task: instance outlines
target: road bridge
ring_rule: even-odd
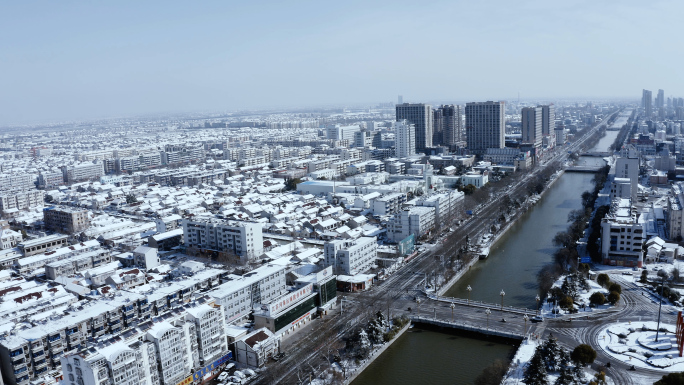
[[[568,172],[589,173],[595,173],[600,171],[603,167],[601,166],[588,166],[584,165],[582,166],[573,166],[567,167],[565,171]]]
[[[593,152],[585,152],[580,154],[581,156],[594,157],[608,157],[614,154],[611,152],[605,152],[595,151]]]

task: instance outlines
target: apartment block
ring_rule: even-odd
[[[432,106],[425,104],[416,104],[404,103],[402,104],[396,105],[396,121],[407,120],[409,124],[413,124],[415,132],[415,150],[420,153],[425,152],[426,149],[433,146],[433,123],[434,125]]]
[[[0,175],[0,191],[27,190],[36,188],[36,176],[31,174],[26,173],[18,174],[11,174],[5,173]]]
[[[44,202],[45,192],[41,190],[30,190],[26,191],[0,194],[0,212],[6,213],[9,211],[24,210],[44,206]]]
[[[45,171],[39,173],[38,180],[38,187],[45,189],[50,189],[64,184],[64,175],[62,171]]]
[[[186,247],[190,248],[211,250],[237,256],[236,262],[246,263],[260,257],[263,252],[263,237],[261,224],[250,222],[229,221],[211,217],[192,220],[184,220],[183,224],[185,243]]]
[[[435,226],[435,217],[436,211],[435,207],[416,206],[404,209],[398,212],[389,222],[387,228],[388,237],[395,242],[398,242],[413,234],[418,239],[432,230]]]
[[[215,302],[223,307],[225,318],[225,323],[228,324],[238,321],[249,315],[252,309],[255,304],[268,303],[272,302],[275,298],[286,292],[286,267],[273,265],[266,265],[251,271],[243,276],[231,275],[224,279],[222,284],[206,294],[215,300]]]
[[[67,183],[71,183],[90,180],[96,180],[104,175],[104,168],[103,163],[100,162],[96,163],[88,163],[75,166],[63,167],[62,170],[63,174],[63,178]]]
[[[43,212],[45,227],[51,230],[67,234],[79,233],[90,227],[90,214],[88,210],[66,207],[53,206],[44,209]]]
[[[489,101],[485,102],[467,103],[465,109],[466,123],[467,147],[475,154],[480,155],[484,153],[487,148],[504,148],[505,144],[505,109],[504,102],[498,102]]]
[[[361,237],[354,240],[343,239],[329,241],[324,244],[324,256],[325,266],[332,266],[334,274],[353,275],[359,274],[369,270],[375,262],[377,255],[377,239],[374,237]]]

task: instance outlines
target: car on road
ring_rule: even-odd
[[[533,322],[543,322],[544,319],[542,315],[538,315],[534,317],[530,320]]]

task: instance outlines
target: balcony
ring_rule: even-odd
[[[34,363],[34,370],[36,370],[46,366],[47,364],[47,360],[45,359],[38,361]]]

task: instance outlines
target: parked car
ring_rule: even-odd
[[[222,381],[226,380],[229,376],[229,373],[225,372],[224,372],[220,374],[217,379],[218,381]]]

